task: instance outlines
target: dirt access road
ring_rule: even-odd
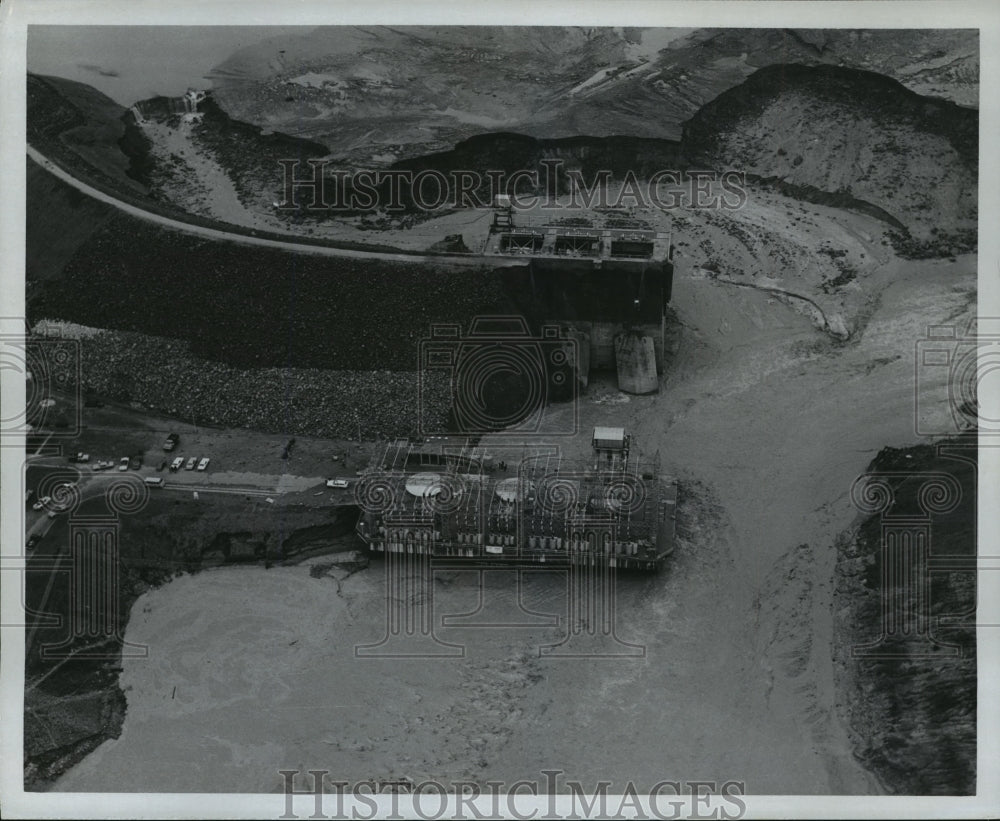
[[[289,234],[288,240],[277,240],[231,232],[221,228],[211,228],[174,219],[142,209],[111,196],[83,182],[65,171],[30,145],[26,147],[28,156],[43,168],[62,181],[90,197],[130,215],[166,228],[205,238],[307,254],[332,257],[348,257],[354,259],[375,259],[388,261],[469,267],[476,264],[478,258],[465,256],[436,256],[428,254],[392,253],[342,248],[297,242],[295,235]],[[489,265],[493,268],[524,264],[521,260],[496,257],[489,260]]]
[[[128,640],[150,645],[149,659],[126,661],[121,679],[130,706],[120,739],[107,742],[60,780],[57,790],[279,791],[282,768],[329,769],[333,778],[542,779],[542,769],[561,769],[586,784],[633,781],[646,790],[661,779],[739,779],[754,794],[873,794],[882,789],[854,758],[838,709],[832,631],[835,537],[856,520],[848,488],[882,446],[914,444],[914,345],[932,323],[967,322],[974,313],[975,261],[969,256],[955,262],[889,263],[864,330],[846,345],[817,332],[809,320],[765,293],[682,276],[673,300],[683,327],[680,348],[659,396],[629,398],[595,382],[580,405],[581,434],[571,445],[584,452],[592,424],[625,424],[645,452],[660,451],[663,468],[683,481],[678,550],[661,575],[620,577],[616,613],[619,639],[645,649],[638,658],[547,657],[538,650],[564,637],[565,581],[561,573],[526,573],[521,606],[512,574],[445,571],[435,575],[433,606],[438,640],[463,647],[465,655],[423,659],[355,658],[356,645],[377,642],[384,632],[387,593],[382,561],[355,575],[311,573],[307,567],[224,569],[181,578],[138,599],[128,626]],[[921,398],[945,424],[944,374],[928,374],[920,381]],[[440,627],[439,616],[475,612],[482,592],[481,612]]]

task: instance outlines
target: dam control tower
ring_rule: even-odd
[[[658,376],[664,370],[667,311],[673,283],[673,249],[670,232],[655,231],[640,221],[612,217],[603,222],[577,217],[547,222],[531,222],[527,217],[515,214],[509,196],[495,197],[493,218],[483,251],[485,257],[503,257],[506,264],[502,272],[508,292],[516,295],[526,313],[568,329],[578,340],[580,351],[580,379],[585,384],[590,369],[616,370],[620,390],[635,394],[646,394],[658,391]],[[511,257],[525,260],[523,266],[510,266]]]

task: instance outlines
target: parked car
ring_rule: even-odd
[[[210,457],[203,457],[199,462],[197,466],[197,470],[202,471],[206,470],[210,462]]]
[[[143,479],[146,485],[161,487],[164,485],[164,479],[161,477],[154,477],[150,476]]]
[[[128,470],[130,461],[130,457],[124,456],[119,460],[118,469],[120,471],[124,471]]]
[[[110,469],[114,467],[114,462],[110,460],[100,460],[94,465],[93,470],[97,471],[106,470]]]
[[[90,461],[90,454],[79,452],[74,455],[72,455],[67,459],[71,463],[86,463]]]
[[[175,433],[170,433],[163,445],[163,449],[166,453],[174,450],[179,442],[179,436]]]
[[[55,510],[48,510],[47,515],[50,519],[54,519],[57,515],[57,511]]]
[[[129,463],[129,467],[134,470],[137,470],[141,468],[143,463],[142,455],[137,455],[130,458]]]
[[[330,488],[338,488],[343,489],[349,487],[349,481],[345,479],[339,478],[328,478],[326,481],[326,486]]]
[[[26,544],[26,548],[30,549],[34,547],[40,539],[40,536],[37,534],[33,534],[28,537]]]
[[[168,464],[168,459],[163,459],[157,468],[157,471],[162,471],[166,468]]]
[[[194,456],[190,457],[185,465],[185,470],[193,470],[195,467],[198,459]]]
[[[45,496],[36,501],[33,505],[33,510],[41,510],[48,505],[51,500],[51,496]]]
[[[35,491],[32,489],[28,489],[25,494],[25,503],[30,502],[34,495]]]
[[[184,456],[179,456],[174,458],[169,467],[170,472],[175,472],[183,466],[184,462]]]

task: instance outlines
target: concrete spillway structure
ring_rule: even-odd
[[[651,336],[634,333],[623,333],[616,337],[615,343],[618,384],[620,390],[634,394],[646,394],[655,392],[658,388],[658,380],[657,365],[654,347],[654,341]]]
[[[588,370],[617,370],[620,389],[631,393],[654,393],[665,365],[665,326],[673,276],[672,248],[669,233],[643,228],[613,228],[585,225],[515,225],[512,213],[498,210],[484,249],[486,257],[504,257],[506,265],[500,273],[512,297],[525,314],[567,328],[580,342],[587,355],[586,369],[579,378],[586,385]],[[509,266],[511,258],[524,258],[524,266]]]
[[[130,110],[137,123],[141,124],[150,119],[166,118],[170,116],[197,113],[199,103],[203,101],[207,95],[205,91],[189,89],[184,95],[177,97],[158,96],[136,102]]]

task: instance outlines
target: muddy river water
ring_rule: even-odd
[[[281,769],[323,769],[342,779],[541,779],[543,770],[559,769],[586,784],[606,780],[647,789],[661,779],[742,781],[750,794],[878,793],[879,785],[852,755],[835,682],[832,586],[835,536],[856,521],[849,486],[883,445],[912,442],[913,364],[905,355],[921,326],[961,309],[962,297],[927,262],[892,284],[861,338],[848,347],[834,345],[803,316],[762,293],[691,280],[678,281],[674,299],[686,328],[669,388],[656,395],[608,405],[596,388],[581,407],[582,428],[615,417],[683,483],[677,552],[664,573],[617,579],[614,635],[579,636],[572,653],[540,651],[568,636],[565,574],[527,571],[519,589],[514,572],[438,571],[427,603],[436,636],[420,658],[383,658],[370,651],[385,634],[390,609],[382,561],[348,578],[314,577],[307,567],[221,569],[181,578],[140,598],[133,607],[126,638],[149,646],[149,658],[125,661],[121,682],[129,702],[121,738],[107,742],[59,780],[57,790],[272,792],[281,788]]]

